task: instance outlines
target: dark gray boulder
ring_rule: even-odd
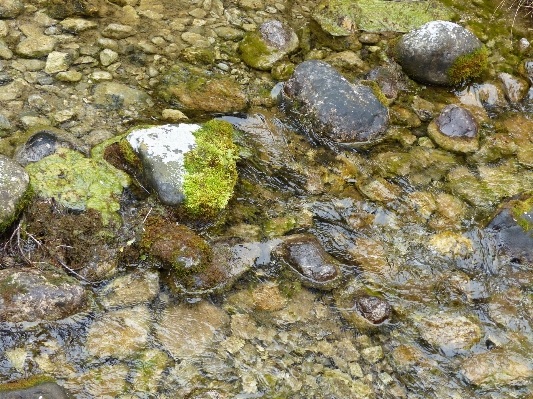
[[[30,268],[0,269],[0,320],[8,322],[31,322],[60,320],[79,312],[86,307],[88,299],[87,293],[80,283],[58,270],[41,270]]]
[[[29,187],[29,174],[19,165],[3,155],[0,155],[0,233],[4,231],[17,217],[31,196],[31,191]]]
[[[446,21],[431,21],[409,32],[399,39],[393,50],[394,55],[406,74],[413,79],[423,83],[439,85],[453,85],[473,77],[479,76],[486,67],[488,54],[486,49],[474,34],[457,24]]]
[[[4,392],[0,392],[0,399],[68,399],[72,397],[61,387],[57,384],[53,382],[45,382],[28,388],[8,390]]]
[[[388,125],[389,117],[388,110],[380,101],[369,86],[354,85],[349,82],[331,66],[323,61],[309,60],[297,66],[292,76],[285,84],[283,90],[283,107],[313,139],[331,147],[360,147],[378,142],[383,138]]]

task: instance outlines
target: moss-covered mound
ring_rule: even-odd
[[[185,207],[191,214],[199,216],[211,216],[224,209],[232,195],[237,178],[236,161],[238,157],[238,150],[232,140],[233,134],[233,126],[226,121],[212,120],[203,125],[199,130],[192,132],[196,140],[196,147],[184,155],[184,166],[187,172],[184,178]]]

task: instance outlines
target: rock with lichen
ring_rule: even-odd
[[[244,62],[253,68],[261,70],[269,70],[273,67],[275,63],[294,51],[298,48],[299,42],[297,35],[289,26],[284,24],[277,20],[272,20],[264,23],[259,26],[257,31],[247,33],[244,38],[239,47],[239,51]]]
[[[3,155],[0,155],[0,232],[2,232],[16,219],[31,197],[32,193],[30,186],[30,179],[28,173],[19,165]]]
[[[431,21],[411,31],[400,38],[394,47],[393,52],[396,59],[408,76],[423,83],[439,85],[453,85],[478,76],[483,72],[487,65],[488,51],[474,34],[457,24],[446,21]]]
[[[153,126],[134,129],[125,137],[131,147],[141,160],[145,176],[150,185],[154,189],[162,203],[171,206],[183,205],[190,215],[206,217],[214,216],[224,209],[232,195],[237,178],[236,162],[237,156],[237,149],[233,142],[233,126],[226,121],[212,120],[202,125],[188,124]]]

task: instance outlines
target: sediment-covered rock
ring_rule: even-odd
[[[27,200],[31,197],[30,180],[28,173],[19,165],[3,155],[0,155],[0,232],[3,232],[16,218],[24,207]]]

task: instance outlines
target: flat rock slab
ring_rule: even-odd
[[[28,195],[29,183],[30,179],[28,173],[19,165],[3,155],[0,155],[0,232],[3,232],[8,226],[16,218],[22,207],[25,199]]]
[[[83,310],[87,306],[88,294],[80,283],[59,271],[45,271],[29,268],[0,270],[0,320],[10,322],[24,322],[52,321],[65,318]]]
[[[388,110],[378,99],[370,87],[361,85],[354,85],[349,82],[330,65],[322,61],[310,60],[298,65],[290,79],[285,84],[283,90],[283,105],[290,115],[294,117],[301,126],[312,138],[329,146],[358,147],[375,143],[382,139],[388,126],[389,117]]]

